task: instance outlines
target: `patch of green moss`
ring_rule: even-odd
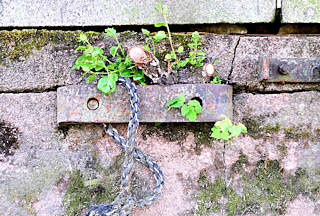
[[[247,128],[248,134],[252,137],[257,139],[262,137],[267,133],[272,133],[280,131],[280,125],[281,124],[277,123],[274,125],[268,124],[264,125],[266,116],[260,116],[253,119],[251,118],[244,118],[243,121]]]
[[[59,44],[63,44],[65,46],[77,47],[78,45],[77,38],[81,31],[67,31],[51,30],[53,31],[43,30],[30,29],[26,30],[0,31],[0,63],[3,59],[8,58],[12,60],[19,60],[20,57],[28,57],[32,52],[32,50],[39,50],[43,47],[49,44],[55,45]],[[93,41],[102,34],[95,32],[86,32],[87,35],[90,41]]]
[[[112,201],[116,196],[119,191],[119,185],[114,177],[110,176],[104,176],[91,181],[85,180],[83,175],[79,171],[75,171],[71,173],[63,203],[66,210],[67,216],[72,216],[79,215],[79,212],[89,208],[93,204],[108,203]]]
[[[307,139],[311,137],[312,137],[312,133],[308,131],[302,130],[298,128],[292,127],[288,128],[284,128],[284,133],[285,131],[286,138],[291,139],[297,140],[302,139]]]
[[[200,190],[196,197],[197,199],[197,206],[196,215],[208,215],[212,213],[216,213],[221,211],[225,211],[227,215],[240,215],[244,213],[248,214],[263,215],[267,214],[280,215],[284,213],[288,202],[296,197],[300,194],[310,197],[313,200],[318,200],[320,193],[320,188],[319,181],[310,178],[305,169],[300,169],[293,175],[285,176],[280,166],[278,161],[260,161],[256,164],[254,169],[248,173],[244,169],[248,164],[248,162],[244,156],[234,165],[232,170],[234,174],[237,174],[241,176],[237,181],[237,189],[233,188],[232,183],[228,188],[223,178],[217,178],[212,184],[202,172],[199,179]],[[221,203],[223,196],[225,199],[225,203]]]

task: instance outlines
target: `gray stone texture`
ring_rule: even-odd
[[[316,0],[282,0],[282,22],[285,23],[319,23],[320,21],[320,2]]]
[[[99,26],[122,25],[144,25],[153,24],[162,21],[162,17],[154,11],[157,0],[130,1],[121,0],[95,0],[91,1],[79,0],[78,1],[70,0],[45,1],[39,0],[26,0],[20,1],[4,0],[0,2],[0,26],[4,27],[13,26],[29,27],[40,26]],[[186,24],[209,23],[265,23],[272,22],[275,16],[276,0],[253,1],[249,0],[210,0],[168,1],[166,0],[162,3],[168,5],[168,19],[170,24]]]
[[[265,91],[273,91],[275,90],[280,91],[297,89],[296,90],[303,88],[301,84],[289,84],[285,85],[281,84],[264,84],[259,81],[259,58],[263,55],[275,58],[313,58],[320,55],[320,40],[318,37],[296,36],[269,36],[247,37],[240,37],[240,40],[236,48],[232,72],[229,77],[231,82],[237,85],[250,87]],[[318,88],[319,84],[310,84],[309,88]]]
[[[230,79],[234,87],[234,123],[241,122],[247,126],[249,134],[241,135],[238,139],[224,143],[209,138],[210,130],[213,124],[163,124],[159,126],[140,124],[136,146],[157,162],[165,174],[166,185],[161,198],[150,207],[136,208],[133,215],[145,216],[154,215],[193,215],[200,203],[194,199],[201,190],[210,191],[210,186],[218,179],[223,179],[222,191],[216,190],[212,196],[220,192],[219,200],[203,204],[210,207],[216,201],[219,205],[218,211],[210,215],[242,215],[298,215],[302,212],[312,215],[319,215],[320,203],[319,190],[320,114],[320,101],[319,84],[263,84],[258,81],[257,61],[260,55],[265,54],[274,57],[314,57],[319,55],[320,42],[318,37],[297,36],[277,37],[256,37],[206,34],[201,36],[204,50],[210,58],[220,57],[221,61],[216,66],[223,80]],[[70,209],[70,200],[82,200],[72,208],[80,215],[85,215],[89,205],[96,202],[92,200],[100,194],[108,194],[101,202],[110,202],[118,192],[120,165],[123,155],[118,147],[105,133],[100,125],[86,124],[56,125],[56,87],[72,84],[80,84],[84,82],[80,71],[70,70],[80,52],[76,52],[78,32],[25,30],[27,31],[0,31],[0,128],[3,122],[17,139],[11,155],[5,155],[0,152],[0,215],[73,215]],[[137,164],[132,185],[136,194],[140,195],[149,191],[152,186],[150,173],[144,168]],[[179,83],[197,83],[208,82],[201,74],[201,69],[182,69],[174,75]],[[127,32],[118,35],[126,50],[130,46],[144,44],[144,38],[139,33]],[[99,33],[88,33],[93,44],[103,47],[106,52],[115,42],[111,39],[106,39]],[[98,186],[89,188],[74,180],[75,173],[84,181],[99,179]],[[189,41],[191,36],[176,35],[174,39],[177,46]],[[167,41],[157,45],[160,57],[167,53],[169,45]],[[253,197],[254,202],[248,203],[244,194],[249,187],[251,192],[258,191]],[[121,134],[126,134],[126,125],[115,125]],[[204,186],[199,183],[204,173],[209,181]],[[70,191],[70,188],[81,188],[84,192]],[[259,177],[258,172],[268,174],[265,179]],[[230,194],[239,200],[231,200]],[[237,208],[232,207],[235,202]]]

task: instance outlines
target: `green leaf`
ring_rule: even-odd
[[[150,36],[150,31],[147,30],[143,28],[141,29],[143,34],[147,36]]]
[[[102,55],[103,54],[103,50],[99,47],[95,46],[97,47],[94,47],[94,49],[92,53],[93,56]]]
[[[83,42],[87,42],[88,40],[87,36],[83,33],[81,33],[78,39],[79,39],[79,41]]]
[[[221,80],[219,76],[215,76],[217,77],[214,77],[212,81],[209,82],[212,84],[221,84],[222,81]]]
[[[173,57],[169,54],[166,54],[165,57],[166,60],[171,60],[172,58]]]
[[[144,75],[142,74],[134,74],[133,76],[133,80],[136,81],[140,80],[144,78]]]
[[[115,56],[117,51],[119,47],[120,46],[112,46],[110,49],[110,54],[114,57]]]
[[[184,60],[186,61],[181,61],[180,64],[181,67],[185,67],[189,61],[189,59]]]
[[[166,33],[163,31],[159,31],[156,33],[157,34],[152,37],[154,38],[156,42],[158,42],[162,39],[166,38]]]
[[[85,46],[79,46],[76,50],[76,51],[81,50],[86,50],[88,48]]]
[[[105,36],[108,37],[116,37],[116,30],[113,28],[109,28],[105,30],[106,34]]]
[[[183,46],[180,46],[177,50],[178,53],[182,53],[184,49]]]
[[[195,52],[191,51],[189,53],[189,57],[192,57],[190,58],[195,57]]]
[[[198,114],[202,112],[202,107],[199,101],[195,100],[190,100],[188,103],[189,106],[193,106],[196,113]]]
[[[198,51],[197,54],[199,56],[205,56],[206,54],[206,53],[202,51]]]
[[[144,45],[141,47],[150,52],[151,52],[151,50],[149,46],[148,45]]]
[[[124,71],[120,72],[120,75],[123,77],[130,77],[131,75],[131,71],[129,70],[122,70]]]
[[[243,133],[247,133],[247,129],[246,126],[241,123],[239,123],[238,122],[237,127],[241,128],[241,132]]]
[[[198,41],[200,39],[200,35],[199,35],[198,31],[196,31],[192,33],[192,40],[194,41]]]
[[[186,45],[191,49],[193,49],[196,44],[194,43],[190,43]]]
[[[91,74],[87,79],[88,84],[89,84],[96,79],[96,74]]]
[[[165,28],[166,24],[162,22],[159,22],[153,25],[156,27],[160,27],[164,26]]]
[[[222,132],[223,131],[229,131],[229,129],[232,125],[232,123],[230,119],[225,116],[223,116],[225,119],[221,121],[216,122],[215,125],[216,126],[220,128]]]
[[[177,108],[182,106],[183,104],[184,106],[185,98],[185,97],[183,93],[180,93],[180,95],[178,97],[174,98],[173,99],[168,101],[166,104],[166,106],[168,106],[170,108]]]
[[[216,139],[221,139],[222,138],[222,134],[219,127],[215,126],[211,128],[212,133],[211,134],[210,136]]]
[[[186,115],[186,118],[190,121],[195,121],[196,119],[196,115],[197,115],[195,111],[193,110],[195,109],[189,109],[189,111]]]
[[[97,88],[103,92],[105,94],[107,94],[111,92],[114,92],[116,87],[116,82],[118,79],[118,75],[114,73],[112,73],[107,76],[103,76],[98,82]]]
[[[187,105],[183,104],[181,110],[181,114],[182,116],[186,116],[189,111],[189,107]]]

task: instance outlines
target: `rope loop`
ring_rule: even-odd
[[[112,203],[108,204],[100,204],[91,206],[91,208],[88,212],[87,216],[108,216],[113,215],[126,216],[130,216],[133,208],[136,207],[141,207],[153,204],[155,200],[160,197],[162,188],[164,184],[163,174],[158,165],[154,162],[150,158],[135,147],[136,143],[137,130],[139,125],[140,101],[135,84],[128,78],[119,77],[117,83],[120,84],[126,88],[130,96],[130,115],[126,140],[119,134],[117,130],[110,125],[103,124],[104,129],[110,136],[125,152],[125,156],[123,164],[122,163],[123,171],[121,177],[121,191]],[[134,159],[137,160],[148,168],[153,174],[155,181],[154,191],[145,197],[138,199],[132,197],[130,191],[130,184],[129,184],[132,172],[131,171],[134,165]]]

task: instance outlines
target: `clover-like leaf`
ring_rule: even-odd
[[[183,93],[179,93],[181,94],[177,97],[170,100],[166,103],[166,106],[170,107],[169,108],[169,109],[172,108],[178,108],[184,105],[185,99],[185,97]]]
[[[156,27],[159,27],[166,26],[166,24],[162,22],[159,22],[153,25]]]
[[[183,46],[180,46],[177,50],[178,53],[182,53],[184,49]]]
[[[112,73],[107,76],[103,76],[98,82],[97,88],[103,92],[105,94],[107,94],[115,91],[116,86],[116,82],[118,79],[118,75],[116,73]]]
[[[108,37],[116,37],[116,30],[113,28],[108,28],[105,30],[106,34],[105,36]]]
[[[147,36],[150,36],[150,31],[149,31],[146,29],[143,28],[141,29],[143,34]]]
[[[162,39],[166,38],[166,33],[163,31],[159,31],[156,33],[157,34],[152,37],[154,38],[156,42],[158,42]]]
[[[171,60],[172,58],[172,56],[170,54],[166,54],[165,56],[165,60]]]
[[[89,84],[96,79],[96,74],[91,74],[87,79],[88,84]]]

